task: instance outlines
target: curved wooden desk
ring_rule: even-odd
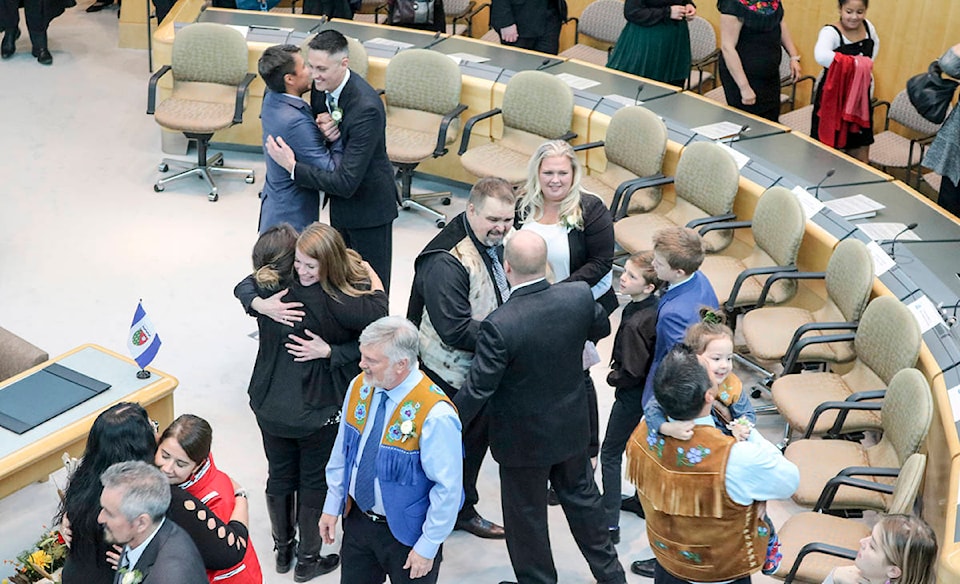
[[[636,97],[666,121],[670,139],[663,172],[672,174],[685,144],[704,139],[689,128],[717,121],[729,121],[751,127],[731,148],[751,158],[742,171],[735,211],[740,219],[751,217],[758,198],[771,184],[808,187],[817,183],[829,169],[835,173],[819,192],[824,200],[863,192],[887,205],[876,221],[920,222],[916,232],[925,239],[960,237],[960,223],[901,182],[804,136],[792,134],[788,128],[725,107],[694,94],[677,92],[674,88],[607,69],[455,36],[436,43],[431,50],[449,54],[463,52],[489,59],[481,64],[461,63],[463,78],[462,102],[468,106],[463,119],[500,105],[506,81],[518,70],[542,69],[550,73],[565,73],[600,83],[586,90],[577,90],[573,126],[579,144],[603,139],[612,113]],[[923,494],[924,516],[935,528],[941,543],[940,581],[960,582],[960,525],[958,521],[960,478],[960,338],[943,323],[927,330],[918,366],[932,385],[939,423],[933,425],[925,448],[930,457]],[[877,278],[873,295],[893,295],[908,304],[926,295],[935,303],[954,304],[960,292],[960,279],[951,274],[959,270],[955,244],[898,246],[896,264]],[[211,9],[200,14],[200,0],[181,0],[174,9],[174,15],[155,33],[154,58],[157,64],[169,63],[175,21],[192,22],[198,20],[248,26],[252,24],[291,29],[292,33],[273,32],[272,42],[254,42],[249,36],[250,71],[256,71],[256,61],[267,46],[281,42],[300,44],[306,32],[320,23],[313,17],[252,13]],[[409,30],[337,20],[324,24],[364,42],[370,56],[368,79],[374,86],[382,87],[386,65],[398,48],[385,46],[373,39],[386,38],[422,48],[434,40],[433,35]],[[828,211],[821,211],[809,219],[798,262],[802,270],[822,271],[838,241],[849,236],[869,240],[855,225]],[[217,134],[216,141],[260,147],[259,104],[264,84],[255,80],[243,124]],[[421,171],[471,183],[475,178],[465,172],[453,153],[421,164]],[[481,143],[500,133],[499,122],[484,122],[474,127],[471,143]],[[792,302],[803,305],[825,295],[822,285],[807,284]],[[600,171],[607,165],[601,148],[582,153],[588,171]],[[752,245],[748,230],[738,230],[734,246]],[[668,200],[675,195],[669,187],[663,193]]]

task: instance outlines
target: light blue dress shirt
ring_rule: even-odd
[[[453,407],[441,401],[431,409],[424,421],[420,433],[420,460],[424,473],[434,484],[429,493],[430,503],[420,538],[412,548],[421,556],[428,559],[434,558],[441,544],[452,532],[460,506],[462,494],[462,439],[460,419]],[[339,516],[348,495],[354,496],[356,476],[363,450],[373,424],[366,424],[358,446],[358,451],[348,488],[344,489],[345,462],[343,452],[344,428],[348,413],[342,410],[339,431],[326,470],[327,494],[323,510],[328,515]],[[420,370],[413,370],[399,385],[390,390],[376,388],[370,404],[378,404],[382,392],[387,399],[379,407],[389,407],[392,412],[424,377]],[[374,513],[385,515],[379,480],[374,480],[375,500]],[[350,402],[353,382],[344,402],[344,410]],[[374,419],[376,411],[369,411],[368,419]]]

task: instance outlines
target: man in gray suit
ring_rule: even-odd
[[[100,476],[103,488],[100,500],[101,508],[97,521],[103,525],[106,540],[123,546],[114,583],[119,584],[131,581],[140,584],[207,584],[208,580],[200,554],[189,535],[165,516],[171,497],[169,484],[165,476],[153,466],[142,461],[128,461],[112,465]]]

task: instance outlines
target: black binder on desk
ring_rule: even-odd
[[[82,374],[58,364],[54,363],[0,390],[0,425],[18,434],[22,434],[108,389],[110,385]]]

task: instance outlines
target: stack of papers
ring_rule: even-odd
[[[363,44],[371,44],[392,47],[394,47],[399,50],[409,48],[415,46],[411,43],[397,41],[381,37],[377,37],[368,40]]]
[[[876,216],[877,212],[884,209],[884,205],[862,194],[840,198],[831,200],[824,203],[826,207],[848,220],[852,220],[868,218]]]
[[[801,186],[797,186],[792,189],[792,191],[796,196],[804,211],[804,213],[808,221],[812,219],[824,206],[824,203],[812,195],[805,189]]]
[[[561,73],[556,75],[557,78],[565,82],[569,86],[574,89],[585,90],[600,85],[600,82],[566,73]]]
[[[730,122],[725,121],[692,128],[692,131],[713,140],[717,140],[732,137],[738,134],[741,130],[743,126]]]

